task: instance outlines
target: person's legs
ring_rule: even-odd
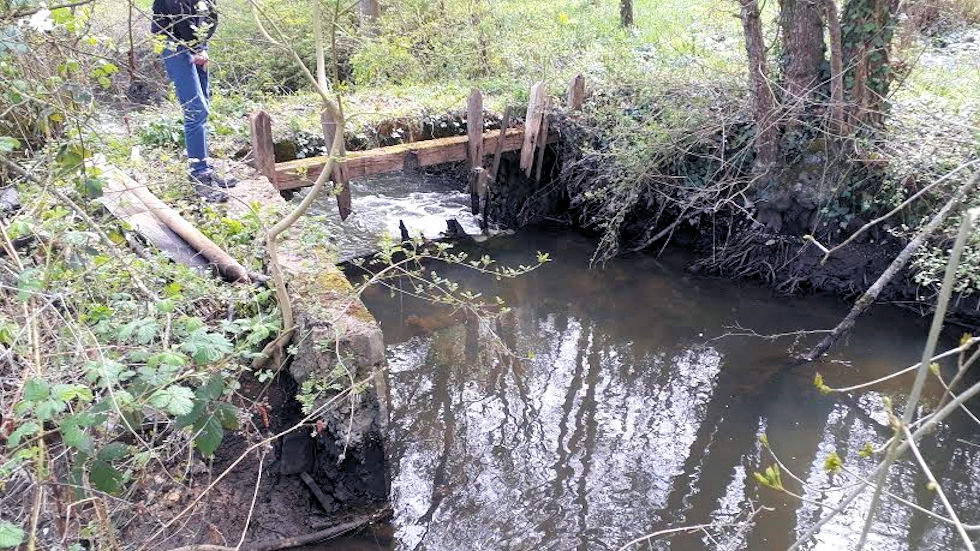
[[[206,130],[205,126],[209,115],[209,101],[206,89],[208,85],[206,73],[193,63],[191,52],[185,48],[174,50],[168,48],[164,52],[163,57],[166,71],[176,90],[177,97],[183,109],[186,148],[191,165],[192,174],[204,173],[209,169]],[[205,76],[203,83],[201,77],[202,72]]]
[[[210,107],[211,94],[209,76],[209,68],[205,66],[194,66],[197,68],[199,81],[200,82],[204,97],[209,107]]]

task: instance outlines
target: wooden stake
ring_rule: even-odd
[[[504,140],[498,139],[494,154],[492,169],[489,176],[489,181],[496,183],[498,174],[504,147]],[[501,121],[501,127],[500,131],[501,135],[506,135],[509,125],[511,113],[511,108],[509,105],[505,108],[505,112]]]
[[[249,118],[251,143],[252,147],[253,166],[276,186],[276,179],[274,145],[272,133],[271,117],[264,111],[260,110],[251,114]]]
[[[469,96],[467,110],[468,157],[470,169],[482,166],[484,151],[483,134],[484,130],[483,105],[483,99],[480,91],[474,88]]]
[[[551,108],[551,102],[550,98],[546,98],[542,112],[538,138],[534,145],[538,148],[537,155],[537,169],[535,179],[537,182],[541,182],[545,152],[547,147],[549,128],[550,124],[549,115]]]
[[[338,209],[341,220],[345,221],[352,212],[352,204],[351,189],[346,162],[346,152],[345,145],[341,144],[340,158],[335,164],[332,178],[337,199]],[[321,116],[322,129],[327,147],[331,147],[338,129],[338,125],[333,119],[329,112],[325,110]],[[332,153],[328,151],[328,156]]]
[[[585,79],[582,74],[578,74],[570,82],[568,91],[567,100],[568,109],[572,111],[578,111],[582,109],[585,97]]]
[[[538,142],[544,105],[546,97],[546,90],[543,82],[538,82],[531,89],[529,102],[525,122],[524,142],[521,151],[520,167],[528,177],[531,177],[535,154],[535,147]]]
[[[475,215],[479,214],[481,210],[480,205],[486,194],[487,184],[487,171],[481,167],[477,167],[472,169],[469,175],[469,186],[471,197],[471,212]]]

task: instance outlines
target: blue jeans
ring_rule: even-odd
[[[184,119],[185,143],[188,157],[190,161],[192,174],[199,174],[209,169],[206,124],[208,120],[210,99],[208,68],[195,65],[192,60],[194,54],[184,46],[178,46],[176,50],[168,48],[163,51],[163,59],[167,74],[175,86],[177,97],[182,106]]]

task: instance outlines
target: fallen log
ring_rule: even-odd
[[[174,209],[160,200],[144,185],[137,182],[116,167],[102,167],[105,184],[104,193],[120,204],[141,205],[188,245],[201,254],[227,280],[233,282],[250,282],[251,278],[248,271],[236,260],[186,220]],[[152,240],[152,234],[147,236]]]

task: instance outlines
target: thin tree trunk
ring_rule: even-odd
[[[741,5],[741,19],[744,32],[750,72],[749,76],[754,104],[754,118],[757,128],[755,142],[756,157],[752,171],[758,175],[766,173],[776,161],[778,132],[777,134],[775,111],[775,100],[770,87],[766,67],[765,45],[763,37],[760,12],[757,0],[739,0]]]
[[[360,0],[360,10],[362,27],[368,35],[372,35],[376,33],[377,29],[377,20],[380,15],[380,5],[378,0]]]
[[[835,0],[824,0],[825,18],[830,40],[831,97],[830,114],[832,132],[842,135],[847,133],[844,124],[844,86],[843,63],[843,49],[842,32],[838,8]]]
[[[634,17],[633,0],[620,0],[620,11],[621,25],[624,27],[629,28],[634,26]]]

